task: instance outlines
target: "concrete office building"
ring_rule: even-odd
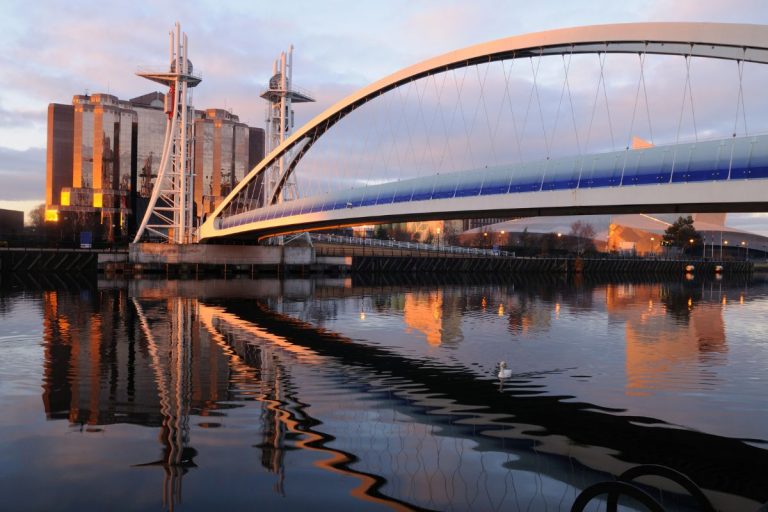
[[[212,213],[221,201],[263,156],[264,138],[262,130],[251,128],[239,121],[239,117],[223,109],[209,109],[195,119],[195,203],[199,217]]]
[[[158,172],[163,146],[167,117],[163,110],[164,93],[154,92],[125,101],[108,94],[75,95],[71,105],[49,104],[46,194],[46,220],[66,224],[74,231],[98,230],[101,239],[112,241],[128,239],[143,215]],[[236,115],[219,108],[195,112],[195,198],[198,218],[213,211],[223,198],[264,155],[264,131],[241,123]]]

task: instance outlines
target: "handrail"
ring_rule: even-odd
[[[387,248],[394,249],[403,249],[432,252],[455,254],[466,254],[499,257],[516,257],[514,252],[489,249],[485,249],[447,245],[440,245],[377,239],[325,234],[311,234],[311,238],[315,241],[351,245],[356,245]]]
[[[673,469],[666,466],[653,464],[645,464],[630,468],[618,476],[618,480],[629,483],[643,476],[656,476],[664,478],[674,482],[682,487],[697,501],[699,508],[702,512],[715,512],[715,509],[709,500],[696,483],[687,476]],[[618,493],[609,493],[607,510],[612,511],[617,510],[618,500]]]

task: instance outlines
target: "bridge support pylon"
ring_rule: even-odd
[[[170,87],[165,99],[165,111],[168,117],[161,161],[146,212],[133,242],[137,244],[145,233],[154,238],[163,239],[168,243],[183,244],[195,242],[196,238],[193,212],[194,206],[194,190],[193,169],[194,139],[193,135],[194,109],[190,100],[189,89],[196,86],[201,82],[201,78],[193,73],[193,66],[188,57],[188,40],[178,21],[170,35],[170,61],[169,70],[164,72],[148,71],[137,72],[137,75]]]

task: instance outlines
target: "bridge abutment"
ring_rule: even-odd
[[[170,272],[182,274],[213,270],[226,273],[231,272],[250,273],[268,271],[276,272],[291,271],[301,271],[316,263],[315,251],[312,247],[290,246],[262,246],[187,244],[138,243],[129,246],[129,263],[136,273]]]

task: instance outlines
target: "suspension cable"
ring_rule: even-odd
[[[498,165],[499,161],[495,145],[495,134],[491,124],[486,97],[485,88],[489,71],[492,63],[490,55],[486,64],[486,69],[480,85],[481,87],[480,95],[486,120],[486,124],[490,141],[490,147],[494,165]],[[478,69],[478,79],[479,77],[479,67]]]
[[[687,68],[688,89],[689,97],[691,105],[691,112],[694,130],[694,137],[696,142],[698,142],[698,136],[694,102],[692,94],[692,84],[690,75],[690,67],[693,60],[692,55],[689,55],[689,59],[687,59]],[[691,54],[693,50],[693,45],[691,45]]]
[[[734,122],[733,137],[736,137],[739,119],[739,112],[741,108],[743,118],[745,135],[748,135],[746,119],[746,111],[744,107],[743,82],[743,76],[744,60],[736,60],[737,66],[739,82],[739,89],[737,99],[735,118]]]
[[[646,112],[648,123],[650,139],[651,144],[654,144],[652,125],[647,91],[644,71],[644,67],[645,61],[647,57],[647,53],[644,51],[641,58],[641,78],[643,90],[646,109]]]
[[[509,75],[507,72],[507,68],[503,65],[502,67],[505,79],[505,98],[508,102],[512,119],[512,124],[517,148],[518,158],[521,164],[523,160],[522,158],[520,134],[518,129],[509,87],[509,81],[512,69],[516,60],[516,56],[514,53],[510,60]]]
[[[567,66],[563,57],[563,64],[565,68],[565,80],[570,106],[572,120],[578,153],[581,157],[582,152],[577,126],[571,91],[569,83],[569,69],[571,64],[573,53],[573,47],[572,45],[570,50]]]
[[[480,93],[478,96],[472,116],[472,120],[467,133],[467,143],[470,149],[472,145],[472,137],[477,123],[477,119],[483,99],[484,87],[484,79],[480,80],[480,75],[479,64],[475,64],[475,69],[480,87]],[[475,167],[479,167],[479,160],[475,160],[474,153],[471,153],[473,162]],[[486,71],[486,77],[487,75],[487,69]]]
[[[688,78],[689,76],[687,72],[686,76],[686,80],[684,83],[683,97],[682,97],[680,114],[675,142],[676,145],[679,144],[680,135],[681,131],[686,99],[688,84]],[[686,62],[686,68],[689,72],[689,68],[687,62],[689,57],[686,55],[684,58]]]
[[[445,110],[443,107],[442,99],[445,92],[445,84],[447,80],[449,70],[447,69],[441,73],[442,77],[442,82],[441,80],[438,96],[438,108],[443,129],[444,137],[444,142],[443,147],[440,153],[437,168],[438,173],[443,170],[443,165],[447,152],[450,147],[449,141],[450,137],[448,126],[445,119]],[[437,82],[435,79],[435,84],[437,87]],[[455,108],[454,113],[455,115]]]
[[[599,94],[600,91],[601,77],[598,82],[594,97],[593,104],[587,131],[587,135],[585,143],[585,150],[589,151],[588,148],[591,138],[591,134],[595,115]],[[598,59],[600,59],[600,55],[598,53]]]
[[[537,80],[539,70],[542,58],[543,48],[540,49],[540,54],[537,60],[537,64],[533,76],[533,82],[536,100],[539,112],[539,114],[547,158],[548,160],[550,156],[549,146],[542,107],[541,104]],[[533,68],[533,63],[531,58],[531,64]]]
[[[550,135],[549,147],[551,148],[553,143],[555,139],[556,131],[558,126],[559,118],[561,107],[565,93],[567,80],[567,67],[559,99],[555,117],[554,124],[552,131]],[[561,55],[564,64],[565,55]],[[552,155],[548,155],[549,158]]]
[[[607,58],[607,42],[606,45],[606,51],[603,55],[601,61],[600,70],[601,76],[600,80],[602,81],[605,105],[606,105],[606,111],[610,134],[612,151],[616,151],[614,132],[610,112],[610,108],[607,95],[607,89],[605,77],[605,62]]]
[[[636,93],[633,108],[629,130],[626,149],[629,150],[631,144],[637,107],[638,104],[642,78],[642,69],[639,75]],[[642,68],[642,54],[638,52],[639,63]]]

